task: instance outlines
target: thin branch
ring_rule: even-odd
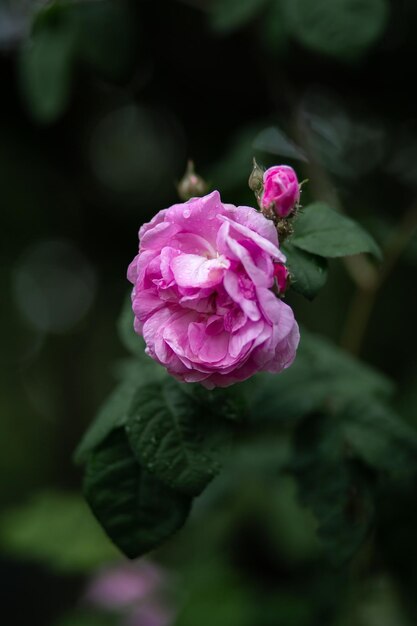
[[[346,321],[342,336],[341,343],[344,348],[357,356],[360,352],[378,294],[380,290],[392,273],[402,254],[417,232],[417,207],[415,203],[405,214],[397,229],[396,228],[384,251],[384,259],[376,281],[371,283],[366,287],[358,287],[353,297]]]

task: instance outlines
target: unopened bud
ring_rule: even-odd
[[[194,164],[190,159],[187,164],[187,168],[184,176],[178,184],[177,188],[178,194],[182,201],[186,201],[194,197],[204,196],[207,192],[208,186],[202,177],[195,173]]]
[[[258,165],[255,158],[253,158],[253,168],[248,181],[249,188],[253,191],[259,205],[261,198],[263,191],[263,181],[264,169]]]
[[[261,211],[273,211],[278,218],[286,218],[294,212],[300,200],[300,186],[295,171],[290,166],[284,165],[270,167],[264,174],[263,179],[263,191],[261,199]]]

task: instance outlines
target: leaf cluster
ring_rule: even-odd
[[[193,501],[218,473],[233,436],[234,423],[240,415],[241,404],[229,391],[217,390],[211,393],[197,385],[183,385],[170,378],[163,369],[145,355],[143,343],[133,332],[133,317],[128,300],[120,318],[119,328],[122,339],[132,354],[130,360],[121,367],[124,377],[101,409],[76,451],[76,460],[85,465],[84,493],[96,517],[115,544],[130,558],[137,557],[157,547],[183,525],[190,511]]]
[[[292,237],[284,244],[283,249],[287,257],[287,263],[292,279],[292,288],[309,299],[313,299],[326,282],[328,271],[328,264],[327,259],[344,257],[364,253],[370,253],[376,260],[381,260],[381,251],[372,237],[355,221],[332,209],[324,203],[316,202],[305,207],[295,219],[295,231]]]

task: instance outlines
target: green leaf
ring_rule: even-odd
[[[118,554],[94,521],[84,500],[78,494],[51,492],[44,492],[36,495],[25,504],[9,510],[2,515],[0,526],[0,541],[3,551],[26,560],[31,560],[45,564],[57,571],[69,573],[80,573],[87,572],[118,558]]]
[[[95,448],[102,443],[113,430],[126,424],[128,415],[128,411],[134,395],[141,381],[127,380],[117,386],[105,402],[99,411],[96,417],[84,435],[75,452],[74,459],[76,463],[84,463]]]
[[[22,50],[20,61],[20,80],[23,94],[34,118],[43,123],[49,123],[55,121],[64,111],[67,105],[72,81],[72,66],[74,47],[74,38],[73,33],[66,23],[60,20],[56,20],[52,22],[46,22],[34,30],[33,34]]]
[[[393,385],[386,377],[351,356],[322,337],[311,333],[302,328],[300,344],[295,362],[291,367],[278,375],[264,373],[256,376],[242,385],[247,400],[250,419],[256,420],[257,424],[261,420],[276,420],[285,421],[298,419],[322,407],[335,405],[345,406],[359,395],[386,399],[393,394]]]
[[[342,406],[335,403],[323,408],[319,414],[315,413],[299,424],[296,433],[292,468],[300,486],[300,495],[303,502],[312,509],[319,523],[319,533],[329,548],[333,560],[344,561],[353,554],[367,534],[372,522],[375,495],[377,487],[395,484],[399,485],[414,484],[417,473],[417,432],[406,424],[390,409],[374,398],[358,395],[349,404]]]
[[[317,52],[348,61],[360,57],[378,40],[385,30],[388,21],[389,7],[387,0],[333,0],[329,2],[325,0],[284,0],[284,6],[289,28],[294,36],[305,46]]]
[[[322,257],[308,253],[300,249],[295,248],[290,242],[281,247],[287,258],[287,264],[291,277],[291,286],[293,289],[312,301],[319,291],[325,285],[327,278],[327,261]]]
[[[371,484],[367,473],[349,457],[349,452],[341,425],[334,416],[314,415],[301,423],[297,430],[294,445],[294,454],[291,467],[298,482],[300,501],[312,510],[318,522],[318,534],[324,544],[330,559],[336,563],[343,563],[350,559],[360,546],[369,533],[373,519],[374,507]]]
[[[93,421],[83,437],[74,454],[75,463],[84,463],[93,449],[103,441],[112,430],[126,424],[129,410],[133,397],[138,388],[147,383],[168,378],[166,370],[152,359],[146,355],[143,338],[138,336],[133,330],[133,315],[130,300],[129,294],[124,303],[118,323],[118,330],[122,342],[128,350],[134,354],[136,358],[125,359],[116,365],[116,376],[121,382],[112,392],[102,405]]]
[[[238,29],[245,25],[251,20],[256,17],[268,0],[216,0],[213,8],[211,21],[214,29],[219,32],[228,33]]]
[[[373,468],[397,478],[415,477],[417,473],[417,431],[409,426],[389,408],[378,402],[372,401],[366,398],[360,398],[347,405],[342,415],[344,432],[347,442],[356,455]]]
[[[138,464],[130,448],[124,429],[119,429],[112,432],[102,444],[93,451],[87,463],[84,484],[85,496],[94,514],[110,538],[127,557],[136,558],[159,546],[183,525],[189,513],[191,502],[190,498],[176,492],[161,483]]]
[[[138,389],[133,400],[126,429],[131,447],[141,465],[167,485],[189,495],[198,495],[220,470],[221,454],[231,435],[230,424],[225,420],[221,420],[222,412],[217,416],[212,409],[212,394],[204,390],[189,388],[170,379],[164,382],[151,384]]]
[[[119,80],[129,77],[132,70],[135,42],[133,23],[125,7],[114,2],[89,0],[82,2],[63,1],[49,2],[34,15],[32,34],[28,42],[23,47],[20,62],[20,79],[22,91],[34,118],[43,123],[54,122],[65,111],[69,98],[75,61],[81,61],[106,78]]]
[[[369,253],[379,259],[381,258],[381,251],[374,240],[359,224],[347,217],[333,210],[325,204],[317,202],[306,207],[295,221],[295,232],[290,241],[292,245],[305,251],[325,257],[340,257],[354,255],[361,253]]]

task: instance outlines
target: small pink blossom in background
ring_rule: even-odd
[[[111,566],[98,572],[90,582],[85,595],[86,603],[105,610],[119,610],[132,605],[159,591],[166,581],[163,570],[151,563],[143,560],[134,564],[128,563],[116,566]]]
[[[167,600],[167,595],[172,582],[167,573],[159,566],[149,561],[143,559],[134,563],[125,563],[108,566],[97,573],[91,580],[84,595],[84,601],[89,605],[101,611],[108,612],[118,617],[117,624],[121,626],[169,626],[174,623],[175,613],[171,605]]]
[[[300,188],[296,173],[290,166],[282,165],[272,167],[265,171],[263,178],[264,189],[261,199],[261,206],[264,208],[272,208],[278,217],[284,218],[290,215],[294,210],[300,199]]]
[[[141,227],[139,252],[128,268],[128,278],[133,285],[132,298],[135,331],[144,337],[147,354],[165,367],[171,375],[183,382],[200,382],[207,388],[224,387],[246,379],[259,371],[280,372],[293,362],[299,340],[299,331],[291,308],[272,292],[275,280],[274,267],[275,262],[285,263],[285,257],[279,249],[277,232],[273,223],[253,208],[222,203],[218,191],[175,205],[158,213],[151,221]]]

